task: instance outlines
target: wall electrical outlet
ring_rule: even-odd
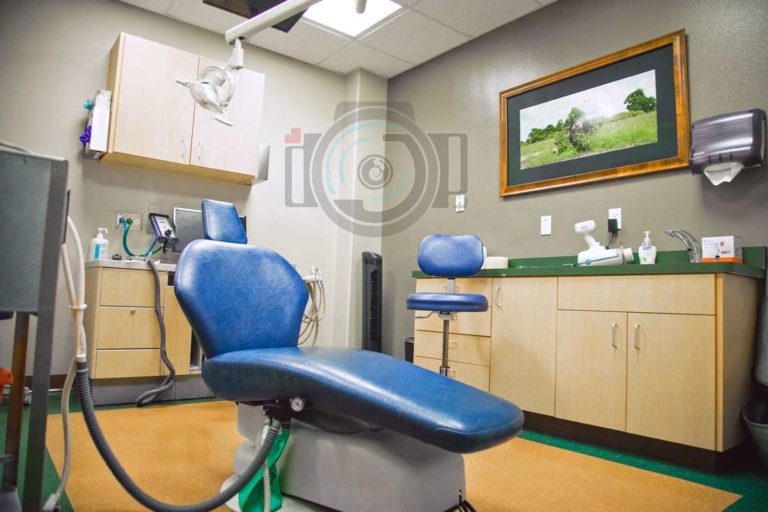
[[[551,235],[552,231],[552,215],[547,215],[545,216],[541,216],[540,223],[540,236],[547,236]]]
[[[622,209],[620,208],[610,208],[608,214],[608,219],[614,219],[617,221],[617,225],[618,229],[622,229]]]
[[[457,194],[455,197],[455,211],[458,212],[463,212],[465,209],[465,195],[463,194]]]
[[[120,220],[122,218],[128,219],[129,218],[133,220],[131,228],[132,231],[137,231],[141,229],[142,219],[142,214],[138,213],[130,212],[122,212],[118,211],[116,214],[116,228],[121,229]]]

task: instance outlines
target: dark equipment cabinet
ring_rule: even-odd
[[[363,263],[362,267],[363,275],[363,294],[362,325],[362,348],[366,350],[382,352],[382,256],[376,253],[366,251],[362,253]]]

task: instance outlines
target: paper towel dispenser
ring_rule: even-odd
[[[765,149],[766,113],[759,108],[715,116],[694,122],[692,128],[692,144],[689,164],[692,174],[704,174],[716,185],[725,182],[729,182],[744,168],[761,165],[764,163]]]

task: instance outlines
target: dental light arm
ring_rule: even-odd
[[[215,119],[228,126],[233,126],[233,122],[228,117],[227,109],[235,92],[239,71],[243,66],[243,55],[242,40],[267,28],[275,25],[304,11],[311,6],[322,0],[287,0],[231,28],[225,34],[225,40],[227,44],[234,45],[232,55],[224,66],[208,66],[201,70],[196,80],[189,81],[177,80],[179,84],[187,87],[195,100],[201,107],[218,113]],[[354,0],[357,13],[361,14],[365,11],[366,0]]]

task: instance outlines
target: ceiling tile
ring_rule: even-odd
[[[388,78],[396,75],[414,66],[409,63],[382,53],[374,49],[365,46],[359,43],[355,43],[346,47],[319,64],[321,67],[335,71],[342,74],[347,74],[357,69],[365,69],[384,78]]]
[[[541,7],[535,0],[489,0],[469,2],[465,0],[422,0],[412,8],[436,20],[465,34],[473,36],[478,36],[525,15]]]
[[[313,64],[320,62],[353,41],[352,39],[332,32],[301,19],[288,34],[276,29],[267,29],[249,38],[248,42],[257,46]]]
[[[396,56],[403,60],[416,64],[424,62],[468,41],[470,37],[450,29],[423,15],[409,9],[400,14],[369,34],[361,38],[361,42],[368,46],[390,55]]]
[[[223,35],[228,29],[246,20],[246,18],[239,16],[209,5],[203,4],[201,0],[176,0],[167,13],[167,15],[192,25],[200,27]]]
[[[159,13],[165,13],[174,0],[120,0],[124,3],[132,5],[147,10]]]

